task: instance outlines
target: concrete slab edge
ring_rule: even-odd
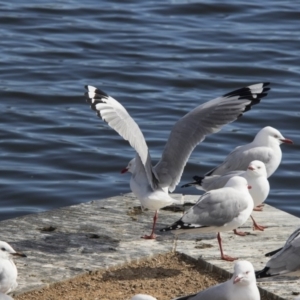
[[[228,272],[228,271],[210,263],[207,261],[201,258],[196,259],[184,253],[179,252],[179,253],[197,263],[204,269],[207,271],[214,273],[219,274],[222,276],[230,278],[232,275],[232,273]],[[261,297],[263,296],[268,297],[269,300],[285,300],[285,299],[274,294],[258,286],[260,293]]]

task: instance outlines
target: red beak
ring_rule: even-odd
[[[125,169],[121,170],[121,174],[123,174],[129,171],[128,170],[127,168],[123,168]]]
[[[248,189],[251,189],[253,187],[249,185],[248,184]]]
[[[292,140],[288,139],[280,139],[281,142],[288,144],[294,144]]]
[[[237,275],[234,279],[233,283],[236,284],[236,283],[241,281],[242,278],[238,276]]]
[[[251,166],[249,166],[248,169],[251,170],[255,170],[255,168]]]

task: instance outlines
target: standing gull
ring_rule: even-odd
[[[13,256],[17,256],[26,257],[26,255],[17,252],[7,243],[3,241],[0,241],[0,292],[6,294],[10,292],[17,287],[17,269],[13,261]]]
[[[256,280],[253,266],[250,262],[246,261],[237,261],[234,267],[234,271],[233,275],[231,279],[225,282],[211,287],[207,289],[196,294],[177,298],[172,300],[260,300],[260,294],[256,284]]]
[[[264,269],[260,270],[261,271],[256,271],[256,278],[261,278],[275,276],[279,275],[300,276],[300,227],[292,233],[282,248],[276,250],[266,254],[266,256],[271,256],[271,259],[267,263]]]
[[[224,187],[230,178],[234,176],[240,176],[245,178],[251,187],[249,191],[254,203],[254,210],[262,210],[256,207],[260,205],[265,201],[268,196],[270,189],[269,182],[267,178],[267,174],[265,165],[262,161],[255,160],[250,163],[246,171],[233,171],[226,173],[223,175],[214,175],[202,177],[196,176],[192,177],[196,182],[189,183],[182,186],[183,187],[194,186],[198,189],[206,191],[217,189]],[[253,223],[254,230],[255,229],[263,231],[265,227],[257,224],[253,217],[251,216]],[[235,231],[235,233],[241,235],[245,235],[245,233]]]
[[[268,126],[260,130],[256,135],[254,139],[251,143],[241,146],[236,147],[225,159],[223,163],[210,171],[205,176],[218,175],[222,175],[226,173],[231,171],[242,170],[246,170],[250,162],[254,160],[260,160],[265,164],[268,178],[275,172],[279,165],[281,161],[282,156],[282,152],[280,146],[283,143],[289,144],[293,144],[292,140],[284,138],[280,132],[276,129],[272,127]]]
[[[159,209],[175,202],[176,200],[169,196],[168,191],[172,192],[180,180],[185,166],[192,152],[198,143],[202,142],[207,135],[217,132],[225,125],[234,121],[255,104],[259,103],[261,98],[267,95],[269,83],[260,83],[239,89],[207,102],[197,107],[188,113],[176,122],[172,129],[159,162],[153,168],[149,151],[143,135],[138,125],[131,117],[123,106],[116,100],[102,91],[92,86],[86,86],[87,92],[85,93],[87,100],[91,106],[103,120],[126,140],[137,152],[135,157],[123,172],[128,171],[132,173],[130,184],[131,189],[137,198],[140,200],[142,207],[155,210],[151,235],[145,235],[144,238],[152,239],[155,238],[154,231]]]
[[[237,259],[223,254],[220,232],[232,230],[244,224],[249,217],[253,209],[253,200],[247,188],[251,188],[248,184],[246,178],[235,176],[228,180],[225,187],[210,191],[201,196],[194,206],[189,209],[182,217],[182,218],[170,226],[162,229],[159,231],[171,231],[175,234],[188,233],[203,233],[218,232],[217,237],[221,255],[221,259],[231,261]]]

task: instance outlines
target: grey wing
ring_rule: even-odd
[[[231,152],[229,154],[225,159],[223,163],[218,166],[205,174],[206,176],[217,175],[222,175],[228,172],[239,170],[246,170],[250,163],[254,160],[259,160],[267,164],[270,160],[273,154],[272,150],[268,147],[252,147],[252,143],[246,145],[237,147]]]
[[[296,241],[299,240],[300,232],[300,228],[297,228],[289,237],[286,242],[285,246],[289,246],[287,245],[291,244]]]
[[[208,191],[216,189],[223,188],[231,177],[236,176],[240,176],[246,171],[231,171],[233,172],[229,172],[223,175],[218,175],[206,176],[202,179],[201,184],[202,188],[206,191]]]
[[[182,118],[175,124],[171,132],[163,152],[161,159],[155,167],[161,186],[166,187],[172,192],[180,180],[184,168],[190,155],[197,144],[204,140],[207,135],[217,132],[225,125],[234,121],[239,117],[253,105],[259,102],[261,98],[267,95],[268,87],[269,83],[260,83],[236,90],[221,97],[216,98],[197,107]]]
[[[226,287],[225,283],[222,283],[215,286],[213,286],[205,290],[200,292],[197,294],[181,297],[172,300],[231,300],[227,298]]]
[[[128,113],[126,109],[116,100],[102,91],[94,87],[90,86],[84,87],[89,91],[85,93],[87,100],[91,105],[91,108],[96,111],[98,116],[103,120],[121,136],[130,143],[131,146],[135,149],[139,156],[144,166],[145,170],[149,183],[153,189],[157,187],[157,182],[156,177],[153,171],[150,154],[148,148],[142,132],[137,124],[131,117]]]
[[[201,196],[194,206],[190,208],[182,218],[182,222],[190,224],[205,226],[222,226],[231,221],[236,217],[237,217],[242,210],[246,209],[248,203],[241,199],[240,193],[234,189],[230,187],[226,187],[224,188],[210,191]]]
[[[195,296],[198,294],[196,293],[197,294],[192,294],[176,298],[172,299],[173,300],[190,300]]]
[[[266,265],[269,269],[268,274],[274,275],[291,273],[296,271],[300,271],[300,227],[290,236],[285,245],[279,252],[273,255]]]

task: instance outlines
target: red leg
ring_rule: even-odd
[[[221,237],[219,232],[218,231],[217,237],[218,241],[221,254],[221,259],[224,260],[229,261],[233,261],[237,259],[238,258],[234,258],[227,255],[224,255],[222,247],[222,242]]]
[[[237,229],[235,229],[233,230],[234,234],[241,236],[245,236],[251,234],[249,232],[237,231]]]
[[[148,239],[154,239],[156,238],[156,234],[155,236],[154,231],[156,223],[158,217],[158,213],[156,210],[153,218],[153,222],[152,231],[150,235],[146,235],[141,237],[141,238]]]
[[[263,206],[257,206],[253,208],[253,211],[263,211]]]
[[[253,222],[253,230],[265,231],[264,230],[265,228],[269,228],[267,226],[263,226],[256,223],[256,222],[252,216],[252,215],[250,216]]]

